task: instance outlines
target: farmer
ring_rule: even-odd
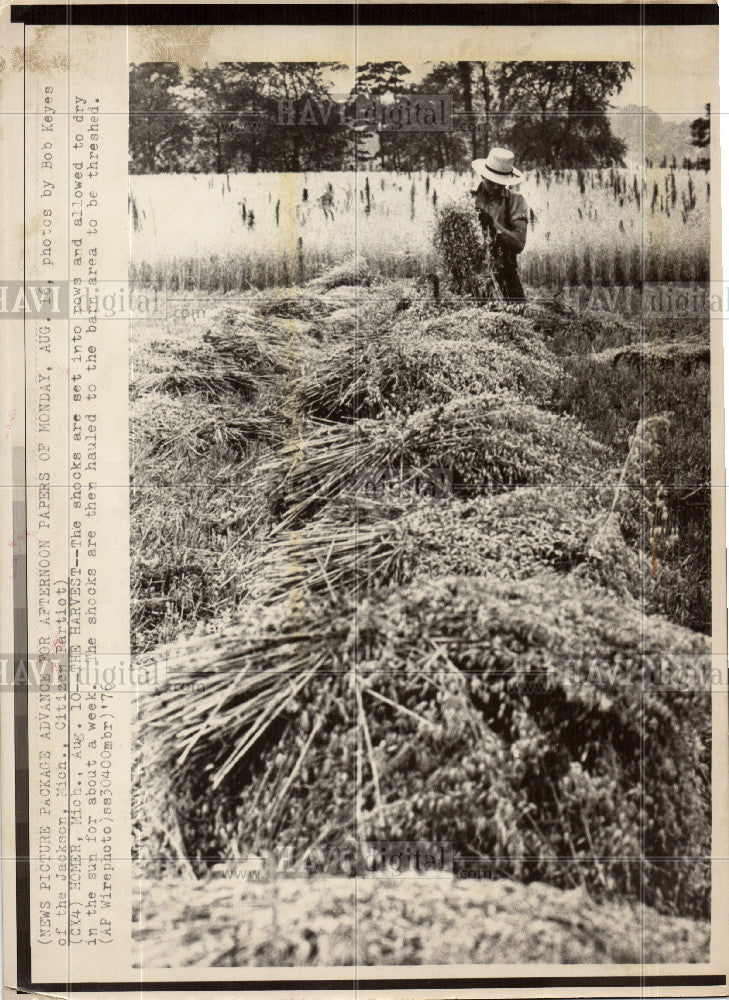
[[[471,192],[475,199],[475,206],[483,232],[491,248],[494,276],[504,297],[513,301],[524,301],[525,295],[517,270],[517,256],[524,248],[527,234],[528,210],[523,196],[509,190],[522,181],[522,173],[514,168],[514,153],[504,148],[492,148],[487,158],[474,160],[471,167],[480,179],[478,187]]]

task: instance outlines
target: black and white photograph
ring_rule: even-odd
[[[138,969],[435,967],[700,965],[710,960],[712,890],[712,525],[710,236],[714,63],[697,57],[672,104],[647,105],[642,69],[629,60],[503,61],[493,47],[477,62],[403,56],[385,61],[255,62],[198,60],[171,47],[158,60],[129,65],[129,181],[130,283],[156,309],[132,317],[130,367],[132,655],[159,678],[139,695],[133,756],[134,963]]]

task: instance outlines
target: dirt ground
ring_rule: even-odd
[[[416,877],[351,879],[329,878],[292,878],[261,882],[244,879],[214,878],[204,881],[163,880],[140,882],[133,923],[138,967],[200,966],[312,966],[552,963],[616,963],[625,964],[709,961],[709,922],[666,917],[633,902],[597,904],[582,890],[564,891],[541,884],[522,885],[508,881]]]

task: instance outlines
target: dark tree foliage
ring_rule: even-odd
[[[494,143],[511,147],[523,167],[580,168],[621,164],[626,146],[612,134],[607,116],[611,99],[631,76],[632,66],[625,62],[530,62],[499,63],[464,61],[434,63],[420,82],[409,81],[410,69],[401,61],[368,62],[357,67],[354,85],[346,97],[333,93],[332,72],[346,68],[337,63],[226,63],[183,71],[177,64],[133,64],[130,74],[130,170],[135,173],[183,171],[194,172],[336,170],[359,165],[391,170],[466,168],[473,157],[485,155]],[[453,101],[453,124],[448,131],[385,130],[358,114],[362,104],[375,100],[385,104],[420,94],[447,94]],[[701,118],[691,126],[696,145],[708,146],[708,119]]]
[[[706,104],[705,108],[706,112],[706,117],[700,117],[694,120],[691,125],[692,145],[699,148],[707,148],[710,143],[710,104]]]
[[[710,165],[710,160],[709,149],[711,137],[711,122],[710,118],[711,110],[711,106],[707,103],[705,106],[705,117],[700,117],[694,120],[691,124],[692,145],[697,148],[703,150],[707,150],[705,154],[699,156],[697,162],[698,166],[708,169]]]
[[[130,106],[129,142],[130,146],[130,169],[132,173],[173,172],[189,169],[186,164],[193,141],[194,123],[178,90],[183,81],[180,67],[174,63],[147,63],[139,66],[131,65],[129,98]]]
[[[342,156],[348,137],[334,113],[325,121],[321,111],[330,95],[323,81],[324,70],[337,67],[332,63],[227,63],[190,72],[188,100],[198,125],[198,169],[214,172],[271,170],[294,171],[305,169],[323,169]]]
[[[623,62],[575,62],[527,62],[508,64],[505,68],[505,84],[513,102],[505,118],[499,123],[504,143],[514,149],[520,162],[526,166],[545,166],[549,168],[576,168],[599,167],[622,163],[626,145],[612,135],[606,113],[610,106],[610,97],[621,90],[631,71],[631,64]]]
[[[388,61],[384,62],[368,62],[357,67],[355,84],[350,95],[355,100],[359,97],[387,100],[396,99],[409,92],[409,87],[405,81],[411,71],[401,61]],[[402,133],[395,133],[386,130],[380,131],[367,125],[353,129],[357,164],[364,165],[371,161],[378,161],[382,169],[387,170],[410,169],[406,143],[401,142]]]

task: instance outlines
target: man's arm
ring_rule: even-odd
[[[508,229],[496,220],[492,221],[500,243],[508,248],[520,253],[525,247],[527,232],[527,220],[512,220],[512,228]]]
[[[509,202],[506,216],[510,223],[508,228],[495,219],[495,228],[498,240],[501,245],[517,253],[521,252],[525,248],[528,224],[528,210],[525,199],[517,193],[507,195]]]

